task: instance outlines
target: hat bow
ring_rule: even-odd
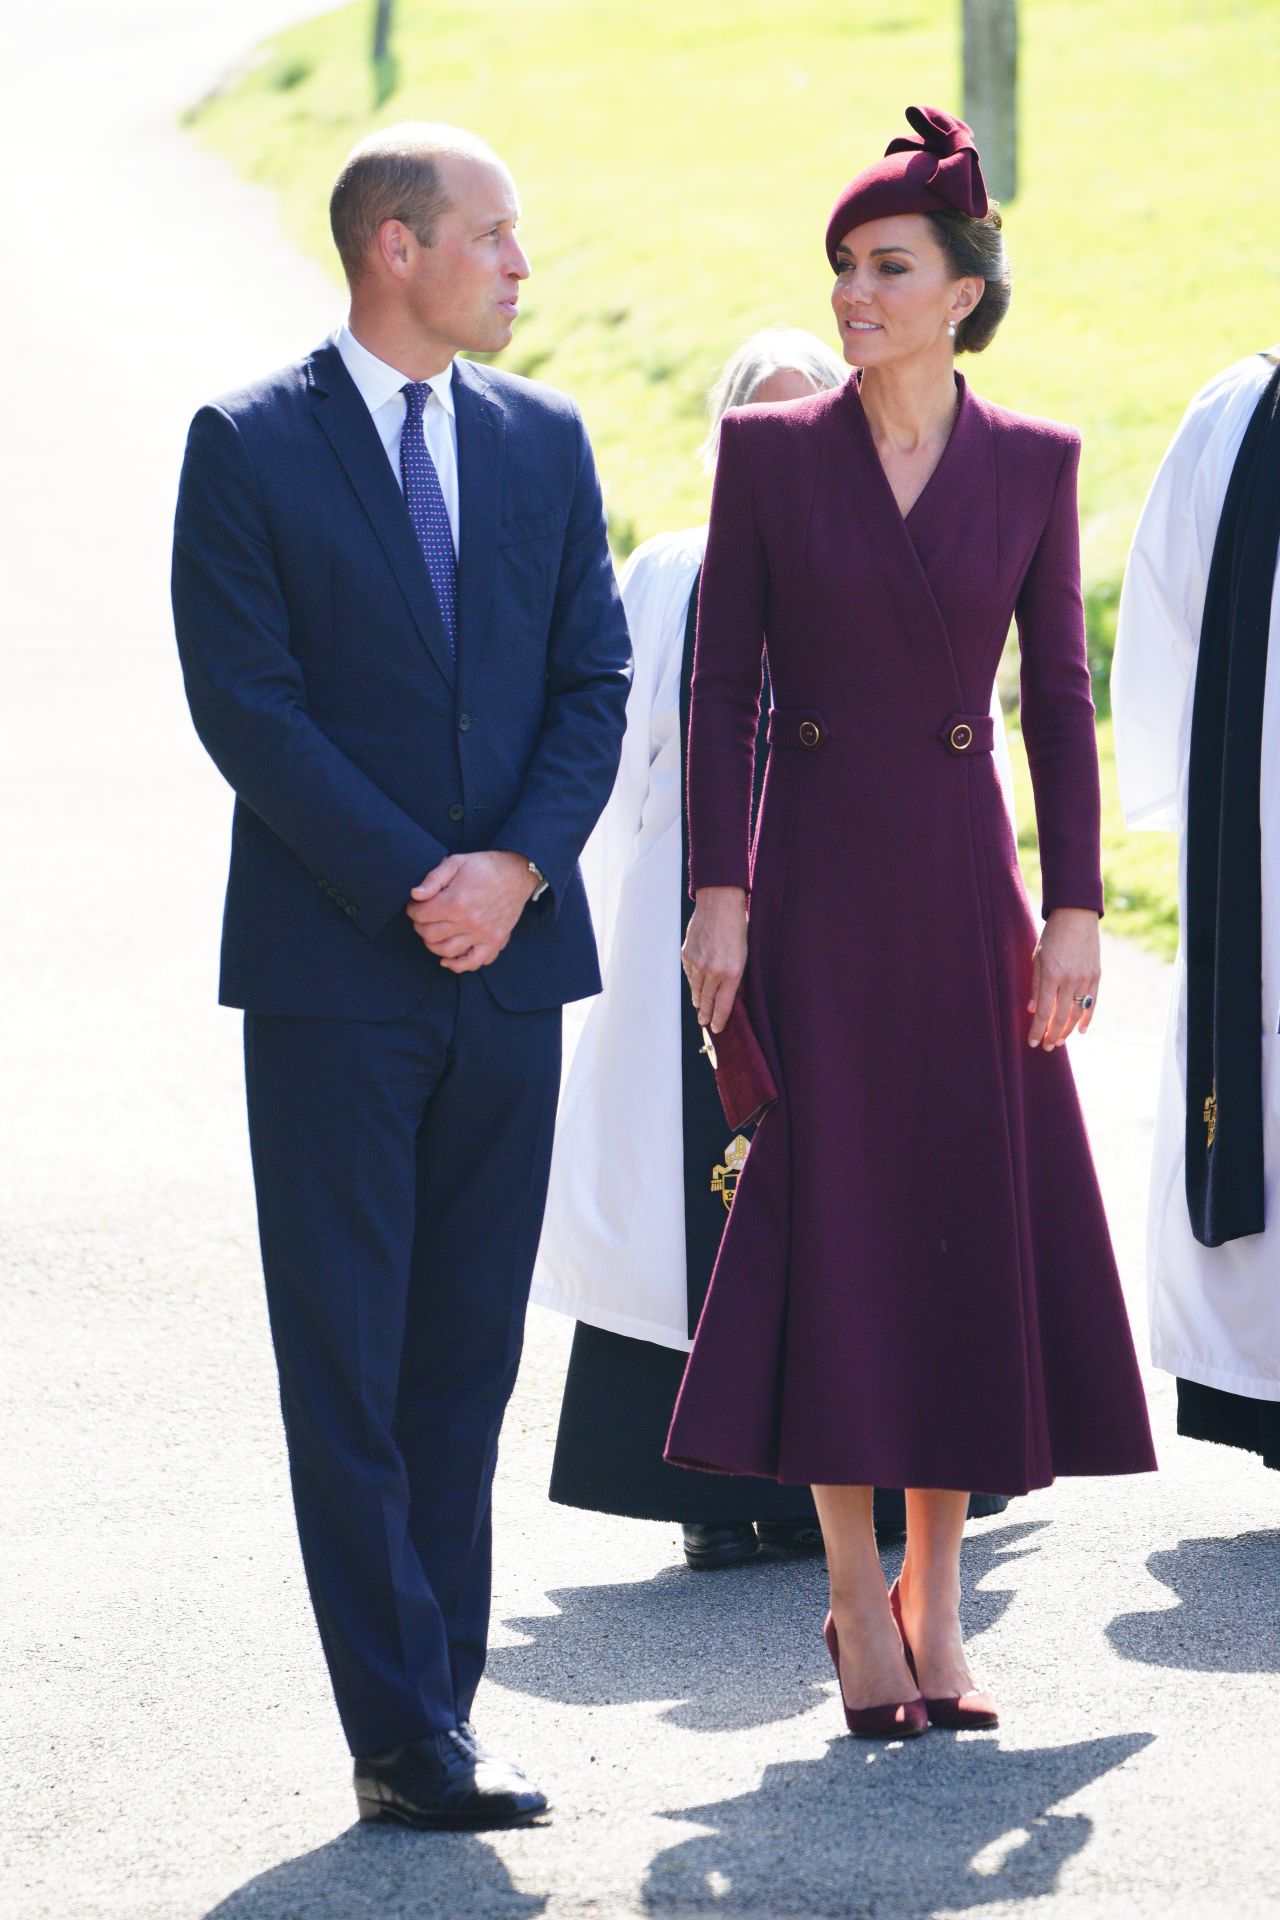
[[[970,126],[961,119],[936,108],[911,106],[906,109],[906,117],[918,137],[901,136],[891,141],[886,149],[886,156],[899,152],[919,151],[935,156],[935,166],[925,182],[936,194],[958,210],[978,219],[988,213],[989,203],[973,132]]]

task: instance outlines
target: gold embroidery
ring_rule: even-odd
[[[1216,1130],[1216,1080],[1210,1095],[1205,1101],[1203,1113],[1204,1121],[1208,1129],[1207,1144],[1207,1150],[1213,1148]]]
[[[722,1195],[727,1212],[731,1207],[738,1179],[747,1157],[750,1142],[740,1133],[726,1146],[724,1162],[715,1166],[712,1171],[710,1191]]]

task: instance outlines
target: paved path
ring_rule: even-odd
[[[557,1802],[547,1829],[491,1839],[358,1832],[293,1538],[248,1189],[235,1018],[212,1005],[227,798],[189,733],[173,659],[165,595],[167,527],[185,419],[198,399],[312,345],[337,311],[330,285],[279,241],[270,206],[176,132],[172,116],[260,32],[307,7],[284,0],[10,0],[0,85],[8,379],[0,396],[4,454],[3,950],[0,1217],[6,1280],[3,1508],[6,1726],[2,1909],[7,1920],[326,1920],[722,1914],[940,1916],[977,1908],[1054,1920],[1263,1915],[1280,1897],[1275,1728],[1280,1721],[1277,1481],[1249,1461],[1175,1440],[1167,1382],[1151,1382],[1165,1472],[1150,1482],[1064,1484],[973,1530],[966,1552],[969,1630],[1007,1716],[999,1736],[875,1751],[844,1740],[823,1647],[821,1565],[776,1563],[703,1579],[679,1568],[675,1528],[586,1519],[543,1498],[567,1329],[537,1314],[500,1469],[495,1649],[479,1712],[487,1735],[525,1758]],[[1113,947],[1104,1012],[1078,1059],[1126,1271],[1139,1309],[1142,1194],[1164,970]]]

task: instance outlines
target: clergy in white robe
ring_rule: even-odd
[[[581,859],[600,952],[604,992],[565,1014],[565,1065],[548,1202],[532,1298],[587,1324],[670,1348],[688,1351],[682,1112],[681,999],[686,990],[679,964],[684,877],[682,854],[683,765],[679,695],[687,609],[705,549],[706,526],[655,536],[632,553],[619,578],[635,659],[623,751],[614,790]]]
[[[1245,1447],[1280,1466],[1280,592],[1272,592],[1263,716],[1260,802],[1262,963],[1257,1013],[1261,1028],[1265,1230],[1206,1247],[1193,1235],[1186,1191],[1187,977],[1181,948],[1174,968],[1154,1137],[1148,1223],[1148,1269],[1152,1355],[1155,1365],[1179,1377],[1179,1431]],[[1136,532],[1123,588],[1111,687],[1120,792],[1126,821],[1131,828],[1177,831],[1179,911],[1186,928],[1188,774],[1197,664],[1209,569],[1228,483],[1247,427],[1277,364],[1278,350],[1251,355],[1212,380],[1193,400],[1155,478]]]

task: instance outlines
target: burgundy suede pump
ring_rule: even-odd
[[[951,1730],[988,1730],[999,1726],[999,1714],[990,1692],[976,1689],[959,1696],[925,1697],[923,1701],[930,1724],[936,1728]],[[895,1579],[889,1591],[890,1604],[903,1644],[906,1660],[913,1677],[918,1679],[914,1656],[903,1625],[899,1581]]]
[[[907,1739],[916,1737],[928,1731],[929,1719],[924,1700],[920,1698],[904,1702],[894,1702],[858,1709],[851,1708],[844,1702],[842,1682],[840,1676],[838,1636],[833,1618],[829,1611],[824,1626],[824,1638],[836,1672],[847,1727],[850,1733],[859,1738]]]

